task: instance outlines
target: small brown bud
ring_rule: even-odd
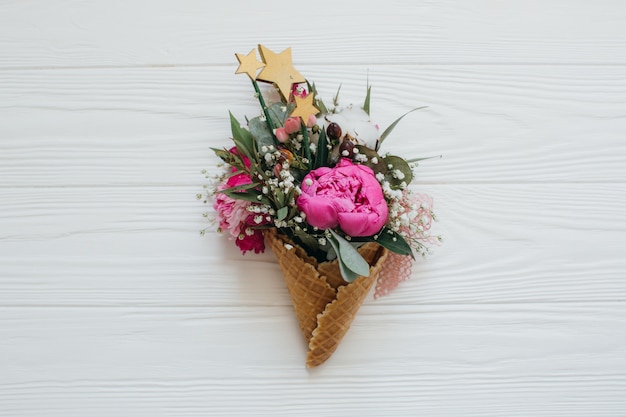
[[[353,142],[347,139],[345,139],[341,142],[339,150],[341,156],[343,157],[352,158],[354,155],[354,148],[355,146]]]
[[[341,128],[337,123],[333,122],[331,122],[327,128],[326,131],[327,135],[331,140],[335,140],[340,138],[342,134],[342,132]]]

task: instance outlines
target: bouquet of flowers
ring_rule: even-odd
[[[245,74],[250,78],[260,105],[260,113],[243,124],[231,113],[232,145],[213,149],[226,168],[208,188],[208,196],[212,198],[218,230],[229,234],[242,252],[264,252],[266,243],[275,254],[284,276],[299,324],[309,348],[306,361],[308,367],[318,366],[330,357],[347,331],[357,311],[376,281],[375,298],[384,295],[410,276],[415,254],[426,255],[430,246],[439,243],[440,237],[429,234],[434,217],[432,197],[416,193],[409,188],[419,158],[411,160],[381,152],[381,146],[396,124],[413,109],[403,115],[381,133],[369,116],[371,90],[369,86],[362,106],[339,106],[338,92],[329,106],[317,95],[315,84],[308,81],[293,67],[290,47],[278,54],[259,44],[260,62],[255,48],[247,54],[236,54],[239,64],[236,74]],[[262,92],[261,85],[274,87]]]

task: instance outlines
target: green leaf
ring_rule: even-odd
[[[289,210],[288,206],[284,206],[279,209],[278,208],[276,220],[280,221],[284,220],[287,216]]]
[[[404,182],[406,184],[410,184],[413,178],[413,174],[412,170],[407,162],[403,158],[396,156],[388,155],[383,158],[387,171],[385,174],[385,178],[390,184],[392,188],[396,189],[401,188],[401,184]],[[397,178],[393,176],[394,170],[398,170],[404,176],[401,178]]]
[[[414,111],[426,108],[428,106],[421,106],[423,107],[418,107],[411,110],[407,112],[401,116],[397,119],[389,126],[385,130],[381,135],[379,140],[377,143],[376,149],[377,151],[384,140],[391,132],[396,126],[405,116]]]
[[[330,228],[329,230],[332,236],[333,237],[329,239],[336,252],[343,278],[348,282],[352,282],[359,276],[369,276],[369,270],[370,266],[354,247],[346,240]]]
[[[320,112],[324,114],[328,113],[327,107],[325,105],[321,99],[315,97],[318,97],[317,89],[314,82],[310,84],[307,80],[307,83],[310,94],[312,94],[315,99],[315,107],[320,110]]]
[[[266,197],[261,194],[257,192],[243,191],[234,191],[224,190],[220,192],[225,194],[231,198],[236,199],[244,200],[256,203],[266,204],[270,204],[270,202]]]
[[[320,132],[318,140],[314,164],[313,169],[319,168],[320,167],[327,166],[328,156],[328,140],[324,127]]]
[[[336,94],[333,98],[333,104],[335,107],[338,106],[339,99],[339,95],[342,84],[341,86],[341,83],[338,87]]]
[[[251,160],[256,160],[255,143],[254,139],[251,133],[246,129],[241,126],[241,125],[231,112],[229,112],[231,124],[231,129],[236,148],[240,153],[246,157]]]
[[[363,106],[363,109],[369,116],[370,112],[370,106],[371,90],[371,86],[368,85],[367,90],[367,91]]]
[[[437,156],[426,157],[422,157],[407,159],[406,162],[411,163],[415,163],[421,161],[430,159],[434,159],[438,158],[441,159],[442,157],[442,155],[435,155]]]
[[[211,148],[217,156],[225,162],[230,164],[232,153],[225,149],[213,148]]]
[[[379,233],[378,237],[375,241],[390,251],[402,255],[410,255],[413,259],[414,256],[410,246],[402,236],[392,230],[385,227]]]
[[[235,192],[243,191],[251,189],[256,187],[258,185],[253,183],[247,183],[249,184],[244,184],[237,186],[217,191],[218,193]]]
[[[385,174],[387,173],[387,166],[383,158],[374,150],[370,148],[363,145],[356,145],[355,148],[359,149],[359,154],[365,155],[367,157],[367,161],[362,164],[371,167],[377,174],[379,172]],[[375,161],[376,163],[372,162]]]

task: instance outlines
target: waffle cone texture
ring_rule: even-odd
[[[286,236],[278,233],[273,229],[268,229],[265,234],[267,243],[276,256],[284,277],[302,333],[308,345],[306,360],[306,367],[312,368],[324,363],[335,351],[349,328],[356,314],[369,292],[387,257],[387,250],[373,242],[362,245],[358,250],[370,266],[370,273],[368,277],[361,276],[351,283],[344,282],[337,261],[319,263],[315,258],[308,255],[304,249],[293,242]]]

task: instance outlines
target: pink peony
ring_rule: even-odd
[[[343,158],[334,168],[322,167],[308,173],[304,178],[301,185],[302,193],[298,198],[297,203],[298,208],[306,214],[306,219],[309,224],[320,229],[334,228],[338,226],[349,236],[372,236],[381,230],[387,221],[388,215],[388,208],[380,185],[376,178],[372,169],[366,166],[352,163],[349,159]]]
[[[217,220],[219,224],[219,229],[223,231],[227,231],[232,237],[237,238],[242,232],[241,225],[246,222],[251,213],[247,209],[254,203],[244,200],[232,198],[223,193],[217,192],[214,207],[217,214]],[[222,183],[217,189],[218,192],[232,187]]]

